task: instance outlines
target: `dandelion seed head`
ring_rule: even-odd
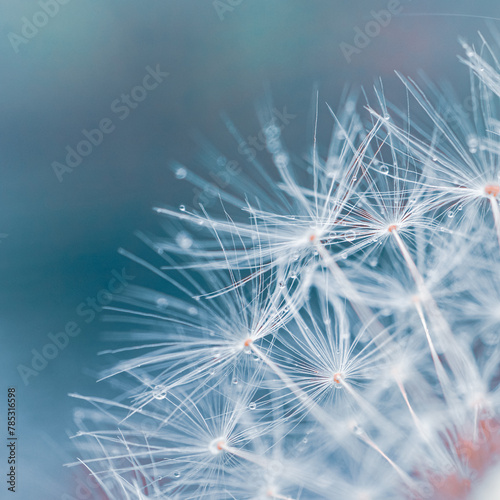
[[[381,84],[374,87],[375,103],[368,103],[369,120],[358,114],[355,96],[350,95],[337,113],[327,106],[333,125],[330,144],[318,144],[319,100],[316,94],[311,143],[303,160],[286,146],[286,134],[267,105],[259,111],[267,164],[255,157],[250,175],[240,172],[224,190],[174,162],[173,174],[212,194],[214,201],[206,206],[155,209],[165,217],[166,238],[139,237],[154,253],[152,263],[123,250],[122,254],[163,280],[168,294],[130,285],[106,310],[110,317],[127,326],[115,336],[126,342],[110,352],[114,365],[102,373],[117,395],[109,399],[73,395],[91,407],[75,413],[83,462],[101,482],[110,498],[190,498],[213,500],[225,498],[292,500],[490,500],[480,491],[500,464],[500,286],[499,129],[500,67],[485,40],[481,50],[465,43],[465,62],[472,71],[471,95],[481,97],[481,105],[474,105],[470,116],[460,111],[449,95],[426,82],[427,93],[413,80],[400,76],[410,96],[408,106],[425,112],[405,114],[387,102]],[[205,143],[203,164],[227,168],[231,161],[214,147]],[[224,120],[239,145],[243,140],[234,123]]]

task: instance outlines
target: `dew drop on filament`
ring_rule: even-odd
[[[349,242],[353,241],[355,238],[356,234],[354,230],[348,230],[345,234],[345,240]]]
[[[168,300],[165,298],[161,297],[156,300],[156,303],[159,308],[164,309],[168,307]]]
[[[180,247],[184,249],[188,249],[192,246],[193,242],[192,238],[186,233],[186,232],[182,231],[176,235],[176,241],[179,246]]]
[[[175,173],[176,178],[179,179],[185,179],[187,175],[187,170],[183,167],[178,167]]]
[[[153,393],[153,397],[158,400],[161,400],[166,398],[166,392],[164,387],[160,385],[158,385],[154,387]]]

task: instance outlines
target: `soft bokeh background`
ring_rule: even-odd
[[[450,80],[462,97],[467,95],[468,74],[456,57],[461,53],[458,36],[477,42],[477,30],[488,33],[486,18],[500,18],[499,0],[401,0],[401,12],[348,64],[339,45],[353,42],[356,26],[363,28],[372,18],[371,10],[387,9],[388,0],[130,0],[68,0],[40,31],[15,51],[8,33],[22,34],[23,17],[30,19],[42,8],[37,0],[0,0],[0,265],[2,281],[0,305],[1,351],[1,432],[5,432],[5,405],[7,386],[18,388],[18,499],[84,499],[85,490],[78,489],[78,470],[61,467],[78,455],[67,435],[74,432],[72,411],[76,404],[67,393],[103,394],[95,379],[102,366],[100,334],[104,328],[99,319],[86,323],[76,310],[79,304],[106,287],[114,271],[130,265],[117,254],[117,247],[136,248],[134,229],[159,230],[159,223],[150,208],[157,203],[191,205],[193,190],[174,177],[167,164],[171,158],[191,164],[197,149],[192,132],[198,132],[223,151],[228,151],[244,170],[251,168],[222,123],[220,112],[227,112],[245,137],[259,133],[255,104],[270,89],[276,108],[297,116],[284,131],[284,139],[300,154],[310,138],[306,136],[313,86],[318,83],[321,101],[336,105],[346,84],[370,86],[381,75],[388,96],[397,101],[404,94],[393,70],[413,77],[421,69],[434,80]],[[64,161],[66,145],[74,147],[83,138],[81,129],[91,129],[108,116],[117,128],[60,183],[50,164]],[[19,375],[18,365],[31,366],[32,349],[42,350],[50,334],[62,330],[68,321],[76,321],[83,331],[26,386]],[[170,75],[121,121],[109,105],[144,79],[146,66],[158,66]],[[0,462],[1,477],[8,468],[2,450]],[[0,498],[8,494],[2,480]],[[148,285],[146,274],[135,281]],[[492,19],[491,26],[499,27],[500,21]]]

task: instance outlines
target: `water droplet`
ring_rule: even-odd
[[[168,300],[168,299],[161,297],[156,300],[156,303],[158,307],[163,309],[167,308],[169,303]]]
[[[470,134],[467,138],[467,145],[471,153],[476,153],[479,143],[478,137],[473,134]]]
[[[355,424],[354,424],[353,428],[353,432],[357,435],[361,435],[363,434],[363,430],[359,425]]]
[[[380,168],[380,172],[385,175],[387,175],[389,173],[389,169],[386,165],[382,165]]]
[[[347,253],[343,252],[345,253],[342,253],[342,257],[343,259],[347,259],[348,256]]]
[[[187,171],[184,167],[180,167],[176,169],[175,174],[176,178],[179,179],[185,179],[187,175]]]
[[[182,474],[178,471],[175,471],[173,474],[173,475],[175,478],[179,478],[181,475]]]
[[[186,210],[186,209],[185,205],[180,205],[179,208],[180,211],[183,212]]]
[[[376,258],[369,260],[369,264],[371,267],[375,267],[378,263],[378,260]]]
[[[196,307],[192,306],[188,308],[188,314],[192,316],[194,316],[198,314],[198,309]]]
[[[280,153],[273,156],[274,162],[278,169],[284,169],[287,167],[288,161],[288,157],[285,153]]]
[[[285,288],[285,282],[283,281],[279,281],[279,287],[281,288]]]
[[[467,43],[463,42],[461,44],[466,53],[467,57],[471,57],[475,54],[471,47],[470,47]]]
[[[452,210],[448,211],[448,214],[447,214],[449,218],[453,218],[455,216],[455,212],[454,212]]]
[[[264,132],[268,141],[276,140],[280,135],[280,128],[273,124],[271,124],[264,129]]]
[[[238,380],[235,378],[232,379],[232,384],[235,385],[237,385],[238,384]]]
[[[356,236],[356,234],[354,230],[349,230],[345,233],[345,237],[344,235],[346,241],[350,242],[354,240]]]
[[[160,385],[158,385],[154,387],[153,393],[153,397],[158,400],[161,400],[166,398],[166,391],[164,387]]]
[[[249,409],[251,410],[255,410],[256,408],[256,403],[253,402],[249,404]]]
[[[191,238],[187,232],[181,231],[176,236],[176,241],[179,246],[184,249],[188,249],[192,246],[193,242],[192,238]]]
[[[308,438],[303,438],[302,443],[307,444],[308,442]]]

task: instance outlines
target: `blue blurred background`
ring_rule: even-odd
[[[117,254],[118,247],[141,250],[132,233],[137,229],[160,232],[160,224],[150,208],[157,204],[190,205],[195,195],[189,186],[175,178],[168,166],[172,158],[191,166],[198,151],[193,132],[201,134],[248,172],[251,167],[222,123],[220,112],[225,112],[235,122],[244,137],[257,135],[259,128],[255,104],[270,90],[276,108],[295,116],[282,134],[298,155],[307,147],[311,97],[315,83],[320,87],[320,101],[336,106],[347,83],[370,89],[375,79],[382,76],[387,96],[398,102],[405,96],[394,70],[413,77],[422,69],[433,81],[451,80],[461,98],[467,96],[468,74],[456,56],[462,52],[458,36],[477,43],[477,31],[489,32],[487,17],[492,26],[499,27],[500,5],[497,0],[314,0],[66,0],[54,5],[55,0],[0,0],[0,266],[2,279],[0,313],[2,342],[0,376],[2,390],[0,423],[4,433],[6,389],[15,385],[18,395],[18,499],[100,498],[80,487],[83,471],[61,466],[79,456],[68,436],[75,431],[72,412],[77,403],[67,393],[105,394],[95,379],[104,362],[97,354],[104,325],[79,305],[107,288],[113,273],[132,272],[128,262]],[[94,129],[108,117],[113,129],[71,172],[55,173],[53,162],[64,163],[68,147],[75,148],[84,137],[82,131]],[[32,369],[33,349],[38,352],[71,321],[82,330],[38,372],[20,375],[19,365]],[[362,49],[351,52],[344,43],[354,47],[356,32],[375,19],[372,12],[393,7],[397,12]],[[119,112],[115,101],[143,82],[145,75],[157,67],[168,75],[145,95],[136,90],[138,102]],[[136,275],[134,283],[149,285],[148,275]],[[2,451],[0,471],[8,470]],[[6,485],[1,484],[0,497],[7,498]],[[48,9],[45,23],[42,4]]]

